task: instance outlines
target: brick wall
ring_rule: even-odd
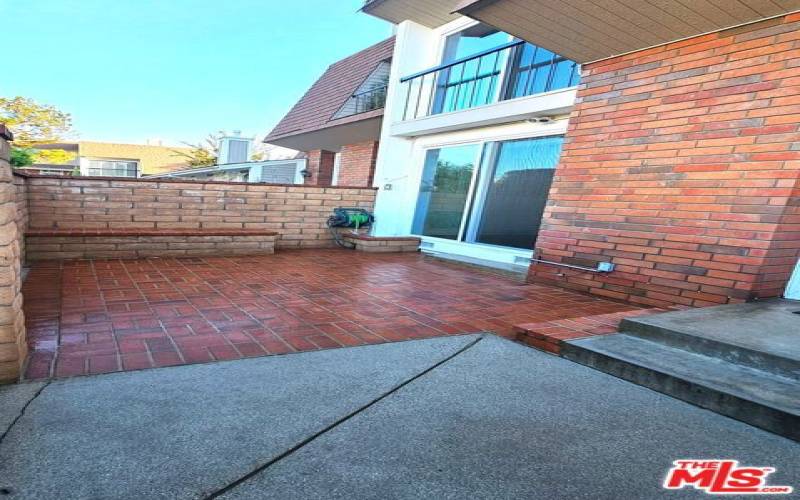
[[[29,221],[27,194],[27,187],[26,178],[20,175],[13,174],[13,182],[15,190],[15,200],[17,213],[16,218],[18,233],[17,241],[20,247],[20,259],[23,264],[26,262],[26,251],[24,233],[28,227]]]
[[[340,154],[340,158],[338,184],[342,185],[361,186],[368,187],[372,185],[374,175],[379,142],[375,141],[370,141],[343,146]]]
[[[576,105],[572,113],[564,152],[554,180],[537,247],[541,258],[573,264],[593,266],[599,261],[614,261],[618,270],[607,275],[591,274],[542,264],[531,267],[530,280],[556,282],[567,287],[643,304],[701,306],[781,295],[800,250],[800,14],[791,15],[678,42],[586,65]]]
[[[0,383],[14,382],[18,377],[27,352],[21,289],[21,230],[25,223],[24,215],[17,203],[17,193],[22,183],[15,185],[14,178],[8,159],[9,155],[9,146],[8,141],[12,139],[12,134],[0,123]]]
[[[330,151],[322,150],[314,150],[307,152],[307,170],[311,175],[305,178],[305,185],[312,186],[331,186],[332,180],[335,158],[335,153]]]
[[[139,228],[191,229],[202,228],[245,228],[274,230],[280,233],[277,248],[308,247],[326,247],[334,245],[325,224],[333,208],[339,206],[357,206],[372,210],[376,191],[372,189],[352,187],[323,187],[218,182],[161,180],[157,181],[98,178],[68,178],[30,176],[27,180],[30,228],[53,228],[72,229],[111,228],[116,229]]]

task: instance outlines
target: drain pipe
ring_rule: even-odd
[[[611,262],[598,262],[597,267],[595,268],[573,265],[536,258],[529,258],[528,260],[533,263],[540,263],[583,271],[587,272],[604,274],[612,272],[615,268],[615,264]]]

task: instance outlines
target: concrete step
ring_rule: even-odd
[[[566,342],[561,349],[561,356],[568,359],[702,407],[800,442],[800,381],[748,366],[685,350],[663,343],[647,340],[638,336],[621,333]]]
[[[792,313],[800,310],[800,302],[785,300],[772,300],[749,304],[739,304],[689,310],[649,316],[623,319],[618,330],[627,334],[688,351],[713,357],[800,381],[800,316]]]

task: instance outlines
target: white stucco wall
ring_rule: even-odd
[[[439,65],[446,36],[474,23],[471,19],[462,18],[436,29],[431,29],[409,21],[401,23],[397,28],[397,37],[383,122],[374,185],[379,188],[375,207],[376,223],[373,229],[374,234],[382,236],[401,236],[410,234],[426,151],[437,147],[561,134],[566,132],[568,114],[575,95],[575,89],[566,89],[535,97],[531,96],[481,107],[414,120],[414,125],[403,119],[407,89],[399,80],[403,77]],[[530,256],[532,251],[519,250],[425,238],[439,251],[512,264],[516,257]],[[538,116],[554,116],[555,120],[549,123],[538,123],[533,119]],[[491,117],[490,123],[485,119]]]

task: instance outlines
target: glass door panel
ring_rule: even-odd
[[[477,194],[474,227],[470,228],[468,241],[517,248],[530,249],[534,247],[556,166],[559,160],[563,138],[555,136],[493,143],[487,144],[484,152],[483,165],[484,172]]]
[[[460,239],[465,213],[473,182],[478,145],[463,146],[434,149],[427,152],[412,229],[413,234],[456,240]]]

